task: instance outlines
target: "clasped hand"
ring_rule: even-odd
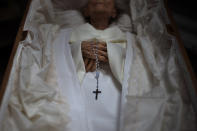
[[[97,48],[97,52],[99,63],[108,63],[107,47],[105,42],[101,42],[87,41],[83,41],[81,45],[81,48],[83,57],[86,70],[86,72],[92,72],[96,70],[96,58],[94,50],[95,49]]]

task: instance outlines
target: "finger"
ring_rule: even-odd
[[[89,52],[93,53],[94,51],[94,47],[92,46],[87,46],[89,45],[85,46],[82,46],[84,47],[80,49],[84,52]]]
[[[81,45],[81,49],[87,51],[85,50],[90,51],[92,51],[97,48],[99,50],[107,51],[107,47],[105,43],[100,43],[94,44],[96,43],[91,44],[87,43],[84,43]]]
[[[96,63],[93,59],[94,63],[91,68],[91,72],[94,72],[96,69]]]
[[[93,54],[89,52],[83,52],[83,57],[84,57],[95,60],[96,58],[97,57]],[[105,56],[98,54],[98,57],[99,61],[102,61],[106,63],[107,61],[108,63],[108,59],[107,55]]]
[[[86,57],[84,61],[85,67],[88,65],[89,61],[88,57],[87,59]]]
[[[95,60],[96,59],[94,55],[84,54],[83,56],[87,58]]]
[[[90,51],[82,51],[83,55],[83,57],[89,58],[92,59],[96,59],[95,55],[94,54],[89,52]]]
[[[105,46],[98,46],[98,50],[100,50],[107,51],[107,47]],[[95,46],[95,48],[96,48],[96,47]]]
[[[92,66],[93,63],[94,65],[94,61],[92,60],[91,59],[88,65],[87,64],[86,72],[89,72]]]
[[[98,50],[98,55],[102,55],[103,56],[108,57],[107,52],[100,50]]]
[[[83,41],[81,45],[81,49],[86,49],[87,47],[91,47],[92,44],[91,43],[87,41]]]
[[[81,44],[81,48],[84,48],[87,44],[84,40]]]
[[[107,48],[106,44],[102,44],[98,43],[99,44],[93,44],[92,46],[93,48],[97,48],[98,50],[102,50],[106,51],[107,49]]]
[[[82,53],[88,55],[94,55],[95,57],[95,53],[94,52],[90,50],[91,51],[87,50],[82,50]],[[108,55],[106,51],[98,50],[98,55],[99,55],[103,56],[108,57]],[[92,59],[92,56],[91,57]]]
[[[107,44],[105,42],[102,42],[98,43],[100,47],[107,47]]]
[[[82,51],[86,51],[91,52],[93,53],[96,48],[90,46],[86,46],[86,47],[82,49]]]
[[[99,61],[107,63],[105,62],[108,62],[108,58],[107,58],[103,56],[98,55],[100,56],[98,56]]]

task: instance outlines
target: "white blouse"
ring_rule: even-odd
[[[72,33],[70,41],[71,45],[71,51],[72,55],[76,68],[77,74],[81,83],[82,90],[84,90],[85,94],[85,108],[87,115],[88,126],[91,131],[114,131],[118,130],[121,94],[121,85],[123,77],[123,69],[125,56],[126,42],[126,36],[120,29],[116,27],[112,27],[105,30],[97,30],[89,24],[84,24],[74,29]],[[84,64],[81,52],[81,42],[84,41],[90,40],[95,39],[106,42],[107,46],[109,62],[109,67],[107,64],[99,70],[100,74],[99,81],[99,90],[102,92],[98,96],[98,100],[95,99],[95,94],[92,92],[96,90],[96,85],[97,83],[95,78],[96,72],[90,72],[86,73]]]

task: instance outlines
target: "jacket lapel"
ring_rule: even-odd
[[[88,131],[87,126],[87,122],[85,114],[85,108],[84,95],[83,91],[80,86],[80,82],[79,82],[74,64],[71,53],[69,43],[71,29],[66,29],[68,30],[63,30],[58,34],[56,39],[54,42],[53,46],[55,58],[55,62],[58,80],[59,87],[61,94],[67,101],[69,105],[70,110],[68,115],[71,119],[71,121],[69,125],[68,126],[69,131],[81,130],[82,131]]]
[[[121,104],[120,113],[120,122],[119,131],[122,131],[124,128],[124,114],[127,101],[126,97],[128,93],[129,83],[128,85],[128,80],[130,76],[130,70],[132,65],[133,57],[133,49],[132,45],[134,41],[134,35],[130,34],[132,33],[127,32],[127,45],[126,56],[124,70],[124,77],[122,87],[121,103],[120,106]]]

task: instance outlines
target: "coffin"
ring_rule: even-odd
[[[165,9],[163,13],[167,16],[165,21],[166,23],[166,28],[169,34],[170,35],[175,38],[175,42],[174,40],[175,46],[175,50],[178,60],[178,62],[182,71],[184,75],[184,79],[187,85],[187,92],[185,93],[189,93],[193,106],[194,110],[197,111],[197,105],[196,101],[197,97],[197,82],[196,77],[194,73],[189,59],[185,49],[181,40],[181,38],[177,30],[177,28],[172,16],[170,10],[167,5],[167,0],[164,0],[163,2]],[[14,63],[14,59],[16,59],[17,49],[20,41],[21,41],[25,39],[27,34],[27,30],[24,28],[25,24],[27,24],[30,18],[31,17],[27,17],[30,12],[28,11],[32,11],[32,8],[36,8],[31,6],[32,0],[29,0],[24,16],[18,31],[14,45],[12,51],[8,65],[6,71],[1,87],[0,94],[0,99],[1,109],[5,103],[6,104],[10,95],[10,92],[12,89],[7,88],[10,80],[10,76],[13,72],[12,73]]]

